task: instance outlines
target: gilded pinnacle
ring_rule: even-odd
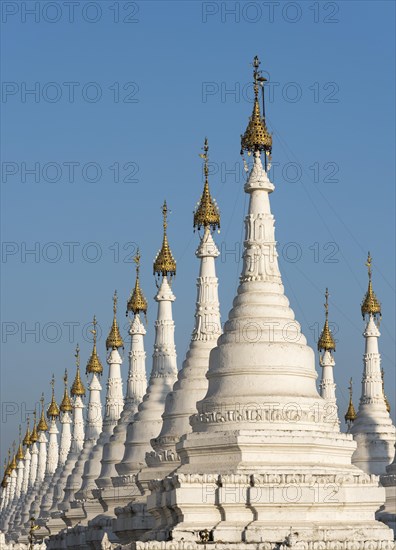
[[[160,275],[165,276],[169,275],[171,277],[176,275],[176,262],[173,256],[168,242],[167,235],[167,215],[168,211],[166,202],[165,200],[162,208],[163,218],[163,241],[162,246],[155,259],[153,267],[153,274],[160,276]]]
[[[38,426],[38,430],[41,432],[45,432],[48,431],[48,425],[45,418],[44,409],[44,394],[42,394],[42,396],[40,400],[41,402],[41,414]]]
[[[52,375],[51,385],[52,387],[52,395],[51,402],[47,410],[47,417],[50,419],[54,419],[58,418],[60,414],[60,410],[56,402],[54,392],[54,386],[55,382],[54,375]]]
[[[353,403],[353,393],[352,378],[350,378],[350,383],[349,388],[348,386],[350,396],[348,408],[344,418],[347,423],[353,423],[356,418],[356,412]]]
[[[17,466],[15,451],[15,440],[13,443],[13,457],[10,466],[11,470],[15,470]]]
[[[200,157],[204,159],[204,168],[205,180],[203,192],[200,200],[194,213],[193,227],[199,229],[202,227],[209,227],[214,231],[220,228],[220,213],[217,205],[214,199],[212,199],[210,192],[208,180],[208,153],[209,147],[207,138],[205,138],[204,147],[204,154],[200,154]]]
[[[372,283],[372,258],[369,252],[366,264],[368,271],[368,275],[369,279],[368,288],[363,302],[361,306],[361,312],[364,320],[365,315],[379,316],[381,319],[381,305],[376,296],[373,290]]]
[[[93,336],[93,349],[89,360],[86,369],[86,373],[95,373],[101,375],[103,372],[103,368],[99,358],[97,354],[97,349],[96,345],[97,341],[97,332],[96,327],[97,323],[95,315],[93,321],[93,329],[90,331]]]
[[[328,299],[329,295],[328,290],[326,287],[325,298],[325,305],[324,303],[325,311],[325,323],[321,334],[318,343],[318,351],[335,351],[336,348],[335,343],[330,330],[328,320]]]
[[[30,436],[30,440],[31,444],[32,444],[38,441],[37,421],[37,417],[36,408],[33,413],[34,418],[34,422],[33,429]]]
[[[259,82],[263,83],[265,80],[258,69],[260,62],[256,55],[253,63],[254,69],[253,75],[254,79],[254,92],[255,96],[252,116],[250,117],[248,125],[244,134],[241,138],[241,153],[245,150],[249,152],[249,153],[257,151],[265,151],[267,155],[271,154],[272,148],[272,135],[268,132],[264,118],[261,117],[259,102],[258,98]]]
[[[27,447],[31,445],[32,441],[31,443],[30,421],[30,419],[31,418],[27,417],[27,426],[26,433],[23,440],[23,445]]]
[[[64,393],[62,401],[60,407],[60,411],[64,413],[72,411],[73,407],[69,396],[68,389],[68,378],[67,369],[65,369],[64,382]]]
[[[140,253],[138,248],[134,261],[136,265],[136,280],[134,289],[127,304],[127,313],[130,311],[135,315],[141,312],[147,313],[147,307],[148,307],[146,298],[144,296],[140,286],[139,274],[140,268]]]
[[[119,329],[116,316],[117,310],[117,291],[115,291],[113,298],[113,322],[108,336],[106,340],[106,349],[116,349],[124,346],[123,341]]]
[[[17,460],[22,460],[24,459],[24,455],[22,445],[21,426],[20,424],[19,426],[19,444],[17,454]]]
[[[80,369],[80,357],[79,353],[80,353],[79,345],[77,343],[75,358],[76,356],[76,368],[77,366],[76,375],[73,384],[71,388],[71,394],[74,396],[84,396],[85,394],[85,388],[81,380]]]

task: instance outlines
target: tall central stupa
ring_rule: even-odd
[[[390,529],[375,520],[375,512],[385,500],[385,494],[377,476],[364,473],[350,462],[356,445],[350,434],[340,433],[336,407],[329,409],[327,401],[317,393],[313,350],[309,347],[285,295],[277,258],[274,224],[269,197],[275,188],[268,178],[273,141],[259,107],[259,86],[263,81],[257,56],[253,62],[255,98],[252,115],[242,139],[242,151],[252,155],[253,163],[244,189],[249,197],[249,207],[245,222],[243,265],[239,287],[222,334],[210,355],[207,394],[197,405],[197,413],[190,417],[192,432],[183,436],[176,448],[181,460],[179,468],[165,479],[152,481],[147,509],[155,516],[156,526],[145,535],[144,542],[134,543],[133,548],[182,550],[197,548],[272,550],[291,547],[316,550],[384,550],[393,548],[393,535]]]

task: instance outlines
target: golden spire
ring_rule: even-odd
[[[16,447],[15,441],[13,441],[13,446],[12,444],[13,450],[13,457],[10,466],[11,470],[15,470],[17,466],[16,457],[15,451]]]
[[[7,479],[7,461],[8,460],[4,459],[4,473],[3,478],[1,483],[1,487],[4,488],[6,487],[8,482]]]
[[[6,476],[10,476],[12,471],[11,464],[11,451],[9,447],[8,452],[8,458],[7,467],[5,473]]]
[[[41,404],[41,413],[40,420],[38,424],[38,430],[42,432],[48,431],[48,425],[45,418],[44,409],[44,394],[43,392],[40,400]]]
[[[80,371],[80,351],[79,346],[77,343],[75,356],[76,360],[76,368],[77,366],[76,375],[73,384],[71,388],[71,394],[74,396],[84,396],[85,394],[85,388],[81,380]]]
[[[318,351],[326,350],[331,351],[335,351],[336,348],[335,343],[330,330],[328,320],[328,299],[329,295],[328,288],[326,288],[325,295],[325,305],[324,303],[325,311],[325,323],[321,334],[318,343]]]
[[[244,134],[241,138],[241,155],[245,149],[249,153],[256,151],[265,151],[266,155],[270,155],[272,150],[272,136],[268,131],[266,126],[265,119],[261,117],[258,95],[259,87],[259,82],[263,83],[267,80],[261,76],[261,71],[258,70],[260,63],[258,56],[255,56],[253,63],[254,91],[255,96],[252,116],[250,117],[248,125]]]
[[[369,282],[367,291],[363,302],[361,306],[361,312],[364,320],[366,314],[368,315],[379,316],[381,319],[381,306],[373,290],[372,285],[372,259],[369,251],[366,264],[368,271]]]
[[[135,315],[142,311],[146,316],[148,304],[146,299],[144,296],[140,286],[139,274],[140,268],[140,257],[141,259],[139,248],[134,258],[136,266],[136,280],[134,289],[131,295],[127,304],[127,308],[126,315],[128,315],[128,311],[131,311]]]
[[[22,460],[24,459],[24,455],[22,445],[21,424],[20,426],[19,424],[19,444],[17,454],[16,456],[17,460]]]
[[[47,416],[52,420],[58,418],[60,414],[60,410],[56,402],[55,397],[54,386],[55,382],[54,373],[51,380],[52,394],[51,402],[47,410]]]
[[[31,438],[30,427],[30,419],[28,415],[27,420],[27,427],[25,436],[23,440],[23,445],[27,447],[31,445],[32,442],[31,441],[30,436]]]
[[[163,277],[168,275],[171,277],[176,275],[176,262],[173,256],[168,242],[167,235],[167,215],[168,211],[166,202],[165,200],[162,208],[163,220],[163,241],[161,250],[158,253],[155,259],[153,267],[153,274],[158,276],[162,275]]]
[[[30,440],[31,444],[32,444],[38,441],[37,422],[36,423],[37,419],[36,407],[33,413],[34,419],[34,424],[33,429],[30,436]]]
[[[68,389],[68,378],[67,369],[65,369],[65,372],[63,380],[64,380],[64,393],[62,401],[60,407],[60,411],[64,413],[64,412],[68,412],[72,411],[73,407],[69,396]]]
[[[204,147],[203,146],[204,153],[199,156],[204,159],[204,168],[205,180],[203,192],[200,200],[194,213],[193,226],[199,230],[202,227],[209,227],[214,231],[220,228],[220,213],[215,200],[211,197],[208,180],[208,155],[209,147],[207,138],[205,138]]]
[[[381,368],[382,387],[382,390],[387,412],[390,413],[391,411],[390,403],[389,402],[387,397],[385,393],[384,378],[384,370],[385,369]]]
[[[353,403],[352,397],[353,393],[352,378],[350,378],[350,384],[348,387],[349,392],[350,396],[348,408],[344,418],[347,423],[353,423],[356,418],[356,412]]]
[[[86,367],[86,374],[91,373],[95,373],[101,375],[103,372],[103,368],[99,358],[97,354],[97,349],[96,345],[97,341],[97,335],[96,324],[97,326],[96,315],[93,318],[93,329],[90,331],[93,336],[93,349],[89,360]]]
[[[106,349],[116,349],[124,346],[122,338],[119,329],[116,316],[117,310],[117,302],[118,300],[117,295],[117,291],[115,291],[113,297],[113,322],[108,336],[106,340]]]

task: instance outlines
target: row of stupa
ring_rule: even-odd
[[[199,243],[196,255],[199,260],[194,330],[182,369],[177,370],[172,303],[175,299],[171,282],[177,270],[167,237],[167,204],[163,206],[163,243],[153,265],[157,283],[154,351],[150,379],[146,380],[144,337],[147,305],[139,280],[140,255],[136,256],[136,283],[127,305],[130,316],[130,344],[125,399],[123,389],[120,348],[124,346],[117,322],[117,297],[115,293],[113,322],[106,342],[108,371],[104,415],[101,404],[101,377],[103,369],[97,350],[96,318],[93,322],[93,349],[86,368],[89,378],[87,406],[80,371],[80,352],[76,349],[76,373],[69,396],[67,372],[62,402],[58,407],[52,381],[52,397],[46,413],[42,397],[40,419],[34,418],[32,431],[28,419],[26,435],[6,461],[0,501],[0,548],[103,549],[118,548],[146,550],[288,550],[394,550],[396,526],[396,461],[394,457],[395,431],[385,394],[378,347],[381,307],[372,287],[372,259],[367,260],[369,284],[360,310],[365,320],[362,391],[357,413],[350,398],[347,414],[348,433],[341,432],[334,382],[335,343],[329,327],[327,289],[324,326],[318,344],[321,381],[317,390],[314,351],[309,347],[285,295],[278,265],[274,227],[269,198],[275,187],[268,177],[273,142],[259,107],[259,88],[264,82],[257,57],[253,61],[255,98],[252,115],[242,139],[242,150],[253,160],[244,188],[249,197],[240,284],[226,323],[221,328],[215,260],[219,253],[212,235],[220,226],[220,213],[208,186],[208,141],[203,148],[205,182],[203,193],[194,214],[194,228],[198,229]]]

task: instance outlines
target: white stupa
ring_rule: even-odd
[[[174,340],[174,323],[172,313],[172,303],[175,299],[170,285],[172,278],[176,273],[176,264],[169,246],[167,234],[167,206],[165,201],[162,209],[163,215],[163,225],[164,229],[162,247],[154,262],[154,273],[159,277],[159,287],[155,299],[158,304],[158,311],[155,323],[155,338],[152,369],[146,394],[140,404],[132,422],[128,426],[123,459],[115,466],[119,475],[112,479],[119,505],[115,511],[117,518],[113,525],[114,531],[121,540],[128,539],[135,529],[130,524],[130,519],[135,510],[144,506],[144,502],[137,498],[142,492],[137,483],[137,475],[146,465],[145,459],[146,453],[151,450],[150,440],[158,435],[161,429],[166,396],[172,388],[177,376],[176,350]],[[130,501],[132,506],[126,506]]]
[[[156,521],[156,539],[130,545],[140,549],[198,549],[213,541],[213,548],[269,550],[276,548],[327,549],[392,549],[392,531],[375,520],[375,510],[384,502],[385,492],[379,485],[377,476],[367,474],[352,465],[351,458],[356,446],[351,435],[340,433],[338,422],[327,422],[327,401],[317,393],[313,350],[309,347],[285,295],[278,264],[274,231],[274,219],[271,213],[269,197],[274,188],[267,175],[272,145],[272,139],[261,116],[258,97],[260,76],[257,56],[254,62],[254,84],[255,98],[252,116],[242,140],[242,149],[253,154],[253,166],[244,190],[249,196],[249,207],[245,222],[243,265],[239,288],[222,335],[210,356],[207,395],[197,405],[198,412],[190,418],[192,432],[185,435],[176,447],[181,459],[181,466],[170,476],[152,483],[147,505]],[[264,153],[264,168],[260,153]]]
[[[70,450],[71,442],[71,424],[72,422],[71,415],[73,408],[68,391],[68,377],[67,370],[65,370],[64,379],[64,392],[62,401],[60,407],[60,412],[61,434],[60,440],[58,461],[56,469],[50,481],[48,488],[41,501],[39,516],[37,522],[40,525],[44,525],[50,514],[49,512],[53,504],[54,494],[55,489],[62,473]]]
[[[103,372],[103,368],[97,353],[97,321],[94,315],[92,324],[93,348],[86,367],[86,374],[91,377],[88,387],[89,395],[84,440],[84,444],[79,456],[68,479],[64,490],[65,494],[63,500],[59,503],[58,507],[63,513],[63,518],[67,526],[71,526],[84,516],[80,509],[72,506],[76,492],[80,489],[82,475],[92,450],[101,434],[103,422],[102,415],[101,392],[102,388],[99,379]]]
[[[367,263],[369,280],[368,289],[361,307],[363,318],[368,320],[364,331],[365,345],[365,353],[363,357],[364,367],[362,381],[362,392],[356,418],[350,430],[357,444],[357,448],[353,455],[352,462],[357,466],[368,473],[385,474],[386,468],[392,461],[394,454],[394,446],[396,439],[396,430],[388,411],[384,393],[380,362],[381,358],[378,347],[378,340],[380,336],[379,327],[379,321],[381,317],[381,306],[373,290],[372,283],[372,259],[369,252]]]
[[[102,430],[98,439],[87,459],[80,482],[80,487],[75,496],[76,500],[73,506],[81,511],[80,520],[86,523],[91,515],[95,515],[101,510],[101,506],[97,500],[92,498],[92,490],[97,488],[95,481],[100,474],[102,457],[105,444],[108,442],[119,419],[124,405],[121,371],[122,360],[118,349],[125,347],[120,333],[117,321],[117,293],[115,292],[113,298],[113,320],[109,335],[106,341],[106,349],[110,350],[107,361],[109,368],[109,373],[107,382],[106,403],[106,407]]]

